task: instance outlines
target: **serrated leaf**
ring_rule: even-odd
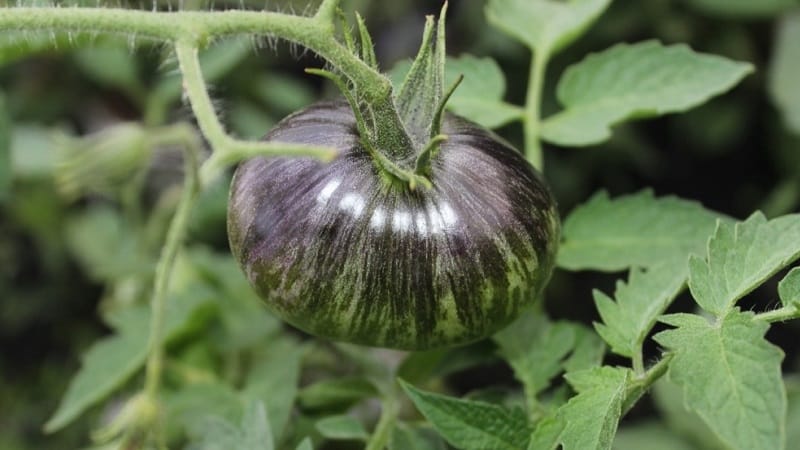
[[[489,403],[465,400],[420,390],[406,383],[400,383],[417,408],[450,444],[463,450],[490,450],[501,449],[516,450],[526,447],[531,431],[524,413],[520,410],[512,410]]]
[[[779,282],[778,287],[779,296],[783,305],[788,306],[793,304],[796,306],[800,306],[800,267],[795,267]]]
[[[610,449],[622,411],[621,410],[628,382],[631,377],[631,371],[627,369],[604,366],[566,374],[566,379],[578,393],[559,409],[557,417],[566,423],[561,439],[564,450],[577,450]]]
[[[589,55],[582,61],[568,68],[557,85],[557,97],[565,109],[543,121],[541,131],[543,139],[562,146],[585,146],[603,142],[611,136],[611,127],[629,119],[650,117],[688,110],[732,88],[754,68],[750,64],[734,61],[715,55],[696,53],[684,44],[665,46],[656,41],[646,41],[635,44],[618,44],[602,52]]]
[[[565,422],[556,416],[551,415],[543,418],[537,423],[530,440],[527,450],[553,450],[558,446],[566,426]]]
[[[190,430],[190,435],[193,441],[188,447],[189,450],[227,450],[234,449],[271,450],[275,448],[268,418],[264,405],[260,402],[253,402],[247,407],[241,421],[241,425],[237,427],[227,420],[218,416],[207,416],[200,425]]]
[[[537,51],[546,54],[558,51],[579,37],[610,4],[611,0],[575,0],[563,1],[541,0],[489,0],[486,9],[487,19],[492,25]]]
[[[461,74],[465,77],[453,93],[447,103],[447,109],[455,113],[489,128],[496,128],[519,118],[524,114],[521,108],[503,101],[506,88],[505,78],[500,68],[494,60],[487,57],[481,58],[466,54],[457,58],[448,57],[446,61],[444,87],[450,87]],[[398,62],[392,69],[389,74],[395,86],[399,86],[409,69],[411,62],[406,60]]]
[[[768,89],[772,100],[782,113],[784,121],[789,129],[800,136],[800,44],[800,12],[796,11],[781,18],[777,25],[777,29],[769,71]],[[790,3],[793,0],[782,0]],[[752,2],[752,4],[759,4],[759,2]]]
[[[723,316],[732,308],[736,301],[751,291],[776,272],[789,264],[800,256],[800,214],[784,216],[768,221],[760,212],[756,212],[745,221],[734,224],[721,222],[708,244],[707,260],[694,255],[690,260],[689,287],[696,302],[704,309],[718,316]]]
[[[326,379],[310,385],[302,389],[298,396],[298,401],[301,406],[306,409],[345,408],[361,400],[379,395],[373,384],[366,379],[357,377],[346,378]]]
[[[764,18],[774,16],[790,9],[794,6],[798,6],[797,0],[760,0],[756,1],[750,0],[683,0],[688,4],[697,10],[710,15],[725,18]]]
[[[558,265],[568,270],[585,270],[618,271],[634,267],[647,267],[667,263],[683,263],[690,253],[702,252],[709,237],[714,231],[719,214],[705,209],[698,203],[671,197],[655,198],[650,190],[611,199],[603,192],[597,193],[586,203],[576,208],[564,221],[562,231],[562,241],[558,254]]]
[[[690,314],[674,314],[662,317],[662,321],[677,328],[661,332],[653,338],[674,353],[668,372],[669,380],[682,387],[685,406],[697,413],[728,446],[737,449],[779,449],[784,447],[786,434],[785,419],[787,408],[786,394],[781,374],[782,351],[767,341],[764,336],[769,326],[766,322],[754,320],[754,314],[733,309],[723,318],[712,323],[705,318]]]
[[[316,423],[317,430],[326,438],[336,440],[364,440],[368,439],[369,435],[361,422],[352,416],[346,415],[337,415],[323,418]]]
[[[594,290],[594,300],[603,322],[593,324],[598,333],[609,345],[614,353],[631,358],[640,352],[642,343],[659,317],[682,289],[686,278],[686,269],[680,265],[656,265],[649,270],[631,269],[627,284],[618,280],[614,296],[616,301],[598,290]]]
[[[719,438],[694,411],[688,410],[684,402],[681,387],[671,382],[667,376],[663,376],[653,384],[651,391],[654,402],[660,416],[673,433],[684,437],[701,449],[719,450],[727,448]]]
[[[562,371],[562,361],[574,348],[576,336],[572,327],[566,322],[551,323],[542,313],[535,310],[530,309],[510,325],[493,336],[500,348],[500,353],[508,362],[511,366],[517,379],[521,381],[528,395],[533,395],[548,387],[551,379]]]
[[[81,368],[71,381],[56,411],[44,426],[45,431],[49,433],[59,430],[70,423],[88,408],[97,403],[119,387],[144,364],[149,346],[150,315],[148,310],[140,309],[142,313],[126,314],[126,322],[117,330],[119,334],[99,340],[83,356]],[[206,291],[199,290],[182,295],[175,295],[168,299],[164,322],[165,337],[169,338],[181,331],[194,312],[204,305],[210,303],[210,297],[201,294]]]

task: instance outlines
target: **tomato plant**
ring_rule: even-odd
[[[323,0],[310,6],[287,0],[274,5],[153,2],[153,7],[24,3],[0,9],[0,267],[2,366],[0,448],[22,448],[465,449],[792,448],[800,442],[796,320],[800,315],[800,177],[800,84],[800,7],[796,0],[730,1],[493,0],[444,4]]]

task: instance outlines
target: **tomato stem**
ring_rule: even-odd
[[[544,50],[536,50],[533,53],[529,75],[529,79],[525,111],[523,123],[524,128],[525,150],[526,159],[536,168],[541,171],[543,170],[543,160],[542,149],[540,139],[540,112],[544,78],[550,54]]]
[[[156,267],[154,286],[151,301],[151,317],[149,347],[150,348],[146,370],[145,393],[155,399],[160,383],[161,374],[163,367],[163,354],[164,326],[167,289],[176,257],[187,228],[192,206],[198,192],[198,165],[197,156],[199,152],[199,147],[193,133],[186,134],[180,131],[177,136],[184,145],[184,164],[185,170],[183,191],[175,213],[168,228],[166,240]]]

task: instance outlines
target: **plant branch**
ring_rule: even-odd
[[[395,387],[386,399],[382,402],[382,410],[380,418],[376,426],[374,431],[366,445],[365,450],[382,450],[386,448],[396,421],[398,413],[398,407],[397,390]]]
[[[323,57],[348,77],[360,90],[367,102],[391,96],[391,81],[349,51],[335,39],[333,23],[327,10],[336,6],[337,1],[325,0],[317,17],[306,17],[266,11],[195,11],[155,12],[108,8],[47,8],[21,7],[3,8],[0,17],[0,30],[42,31],[46,32],[59,31],[78,33],[110,33],[173,42],[181,40],[196,46],[203,46],[217,37],[236,34],[273,35],[303,45]]]
[[[776,322],[780,322],[800,318],[800,309],[794,303],[774,310],[756,314],[754,318],[758,320],[766,321],[771,323]]]
[[[183,144],[185,173],[183,191],[176,211],[171,221],[164,246],[156,268],[154,286],[151,301],[151,317],[149,347],[150,349],[146,368],[145,395],[151,398],[155,398],[160,385],[164,354],[164,328],[167,291],[175,259],[186,231],[191,210],[198,191],[198,165],[197,156],[201,145],[197,140],[195,134],[186,128],[182,126],[174,129],[174,135],[164,137],[162,142],[166,142],[168,137],[174,138]]]
[[[525,145],[525,154],[528,160],[533,166],[539,170],[543,170],[543,160],[542,149],[540,139],[540,112],[545,71],[549,58],[549,54],[543,50],[534,50],[529,75],[528,88],[526,100],[525,113],[523,117],[523,121]]]

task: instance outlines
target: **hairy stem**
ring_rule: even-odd
[[[525,154],[529,162],[536,168],[541,171],[543,170],[543,159],[542,150],[539,133],[540,133],[540,112],[545,71],[549,58],[549,54],[543,51],[534,51],[530,69],[525,111],[523,123],[524,128],[525,150]]]
[[[755,315],[755,319],[770,322],[770,323],[783,321],[800,318],[800,308],[793,304],[791,304],[771,311],[764,312]]]
[[[173,137],[184,145],[184,162],[185,170],[183,191],[176,211],[171,221],[168,229],[165,243],[156,268],[154,286],[151,301],[151,317],[149,347],[149,352],[146,370],[145,395],[155,398],[160,385],[161,375],[163,368],[164,350],[163,345],[166,302],[166,295],[175,259],[186,231],[191,210],[198,191],[198,166],[197,155],[199,151],[199,145],[193,133],[183,128],[176,128],[174,136],[164,136],[162,141],[167,142]]]
[[[202,46],[217,37],[236,34],[273,35],[302,45],[312,50],[343,72],[358,88],[368,102],[391,96],[391,81],[350,52],[335,39],[333,21],[327,11],[336,7],[337,1],[325,1],[318,16],[308,17],[261,11],[195,11],[155,12],[109,8],[37,8],[25,7],[3,8],[0,17],[0,30],[7,31],[15,30],[52,32],[63,31],[84,34],[99,33],[121,34],[134,38],[139,37],[171,42],[182,40],[189,42],[194,46]]]

